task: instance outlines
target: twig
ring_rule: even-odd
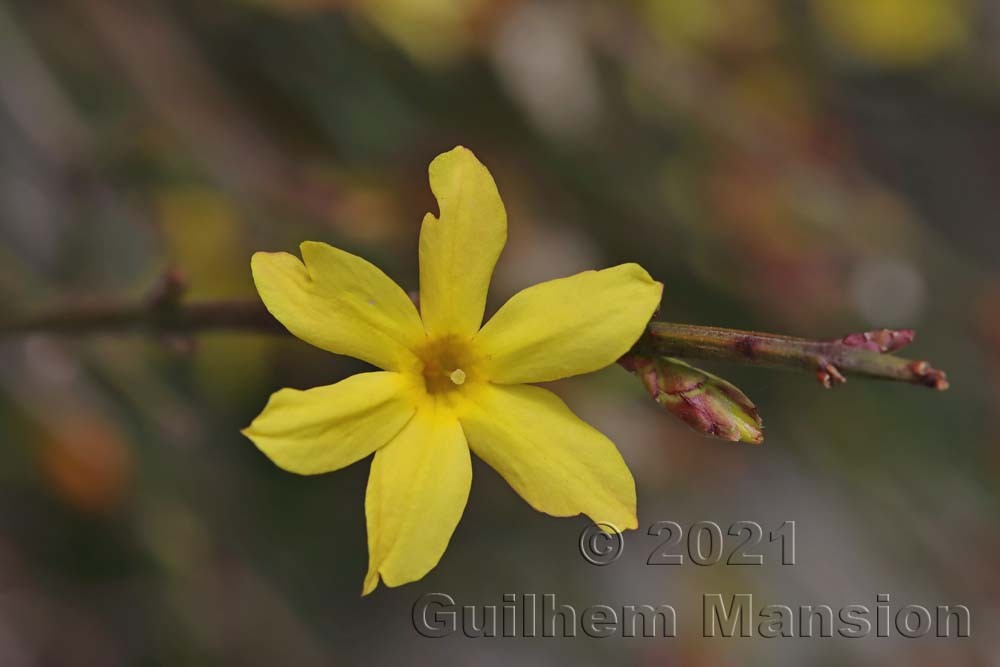
[[[902,358],[890,353],[913,340],[913,332],[908,330],[882,330],[826,341],[713,327],[657,322],[651,322],[646,333],[632,350],[632,354],[700,359],[717,359],[736,363],[799,368],[815,372],[824,387],[845,381],[845,374],[919,384],[939,390],[949,387],[945,374],[926,362]],[[154,297],[139,303],[79,305],[12,321],[0,322],[0,337],[38,333],[69,335],[126,332],[185,335],[214,331],[278,334],[288,333],[258,301],[245,300],[180,302],[181,284],[168,281]]]
[[[280,334],[288,333],[259,302],[233,300],[196,302],[173,306],[162,307],[154,303],[133,303],[80,305],[8,322],[0,322],[0,337],[37,333],[64,335],[80,335],[104,333],[133,332],[181,335],[215,331]]]
[[[635,348],[637,353],[647,355],[676,356],[697,359],[717,359],[739,363],[772,366],[797,367],[816,372],[819,380],[826,387],[845,382],[845,374],[920,384],[938,390],[948,389],[948,383],[944,372],[932,367],[929,363],[895,356],[892,352],[912,342],[915,334],[910,330],[881,330],[846,336],[839,339],[822,341],[779,335],[704,326],[653,322]]]

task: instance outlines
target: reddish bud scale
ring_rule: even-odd
[[[912,343],[915,338],[915,332],[910,329],[893,330],[889,329],[882,329],[873,331],[851,334],[840,340],[843,345],[850,347],[857,347],[877,352],[884,353],[894,352]]]
[[[763,441],[762,422],[755,406],[743,392],[725,380],[670,357],[659,357],[653,358],[636,355],[629,355],[618,362],[638,377],[652,397],[663,407],[697,431],[709,436],[732,441],[740,441],[758,444]]]

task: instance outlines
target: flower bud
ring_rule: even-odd
[[[716,438],[759,444],[763,441],[762,421],[755,406],[746,395],[731,383],[679,360],[668,357],[653,358],[635,355],[631,355],[620,360],[620,364],[639,378],[649,392],[658,403],[697,431]]]
[[[915,337],[915,332],[911,329],[881,329],[866,332],[851,334],[841,339],[841,343],[849,347],[858,347],[881,353],[888,353],[893,352],[912,343]]]

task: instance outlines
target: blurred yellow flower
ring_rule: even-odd
[[[820,26],[833,38],[837,45],[856,58],[884,67],[906,67],[921,66],[963,45],[969,36],[966,0],[813,0]]]
[[[246,279],[244,260],[237,259],[243,254],[233,250],[246,247],[239,213],[231,200],[223,193],[201,186],[182,185],[159,191],[156,200],[159,227],[169,260],[169,266],[180,271],[186,283],[185,296],[199,299],[221,299],[250,295],[254,292]],[[264,377],[268,370],[275,341],[266,337],[243,336],[236,334],[216,333],[200,337],[192,352],[199,381],[208,399],[223,403],[244,395]]]
[[[381,580],[391,587],[420,579],[438,563],[463,512],[471,484],[470,449],[501,474],[532,507],[555,516],[584,515],[622,529],[637,527],[634,480],[611,440],[575,416],[559,398],[543,388],[525,385],[591,372],[613,363],[637,341],[660,301],[662,286],[634,263],[537,284],[517,294],[482,326],[490,277],[506,241],[506,212],[491,175],[470,151],[459,146],[430,163],[430,185],[440,207],[440,216],[425,215],[419,240],[420,312],[402,289],[375,266],[361,258],[322,243],[306,242],[301,245],[302,261],[287,253],[256,253],[251,263],[256,286],[267,308],[293,335],[322,349],[359,358],[385,370],[355,375],[333,385],[303,391],[284,389],[274,394],[259,417],[243,432],[280,467],[301,474],[318,474],[342,468],[375,452],[365,498],[370,562],[362,593],[369,594]]]
[[[771,0],[717,0],[710,2],[699,0],[644,0],[639,7],[647,23],[654,33],[666,44],[697,51],[744,51],[770,48],[776,44],[780,36],[779,6]]]
[[[459,59],[474,42],[473,26],[477,15],[483,12],[488,4],[486,0],[368,0],[352,4],[356,12],[364,16],[390,40],[420,64],[433,66],[449,64]]]

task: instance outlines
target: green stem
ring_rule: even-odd
[[[886,330],[826,341],[713,327],[654,321],[630,353],[645,356],[663,356],[693,359],[716,359],[735,363],[798,368],[813,371],[826,386],[843,381],[844,374],[919,384],[941,390],[947,388],[945,375],[925,362],[907,359],[886,353],[912,339],[912,332],[893,332]],[[129,332],[175,335],[192,335],[203,332],[218,331],[270,334],[284,334],[285,330],[258,301],[240,300],[180,302],[177,290],[168,290],[155,298],[137,303],[80,305],[0,323],[0,337],[39,333],[65,335]],[[884,351],[878,351],[868,337],[876,334],[906,337]],[[858,339],[869,347],[859,346]]]
[[[871,342],[867,348],[855,341],[869,341],[868,337],[883,333],[887,336],[906,334],[904,342],[896,343],[899,347],[912,340],[912,332],[895,332],[886,330],[825,341],[707,326],[652,322],[647,332],[635,347],[635,352],[644,355],[676,356],[695,359],[715,359],[744,364],[800,368],[815,371],[822,383],[828,386],[835,382],[843,382],[844,374],[921,384],[941,391],[948,387],[945,374],[923,361],[911,360],[888,353],[895,347],[881,351]]]

